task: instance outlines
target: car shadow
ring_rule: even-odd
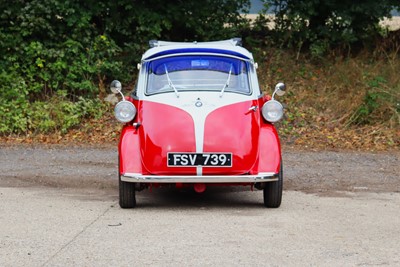
[[[252,192],[246,187],[241,188],[231,187],[208,187],[204,193],[197,193],[191,188],[185,188],[179,189],[171,187],[166,187],[164,188],[157,188],[136,193],[137,203],[137,209],[145,208],[147,209],[152,208],[159,209],[166,208],[189,208],[187,209],[197,208],[263,208],[262,191],[256,190]]]

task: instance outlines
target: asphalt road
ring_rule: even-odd
[[[375,154],[366,153],[285,151],[285,188],[282,206],[278,209],[265,209],[262,205],[262,191],[251,192],[246,188],[208,188],[204,194],[197,194],[190,190],[158,189],[138,193],[138,208],[130,210],[121,210],[117,204],[116,169],[116,153],[114,148],[54,148],[0,147],[0,266],[383,266],[400,266],[400,171],[398,153]]]

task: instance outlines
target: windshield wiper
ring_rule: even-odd
[[[179,93],[176,88],[172,82],[172,80],[170,79],[166,64],[164,64],[166,74],[168,82],[169,87],[174,90],[174,91],[176,95],[178,99],[179,97]]]
[[[222,89],[220,93],[220,97],[222,97],[227,86],[228,88],[230,80],[231,76],[232,70],[232,65],[231,63],[230,68],[227,80]]]

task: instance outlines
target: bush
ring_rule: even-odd
[[[38,101],[30,102],[23,98],[19,98],[11,101],[0,101],[0,134],[22,133],[26,134],[31,133],[46,133],[57,132],[64,133],[73,128],[79,127],[82,122],[86,119],[93,118],[97,119],[104,115],[104,113],[110,111],[108,105],[98,100],[79,97],[75,103],[66,98],[66,91],[59,91],[58,93],[46,101]]]
[[[134,67],[147,47],[149,39],[186,40],[206,40],[232,37],[237,25],[243,20],[239,15],[239,10],[248,7],[249,0],[219,0],[167,2],[159,0],[141,1],[120,0],[112,1],[101,0],[75,1],[43,0],[13,1],[12,5],[8,1],[0,0],[0,119],[0,134],[32,132],[64,131],[79,124],[80,120],[86,116],[96,115],[95,109],[103,107],[97,99],[106,95],[105,84],[116,78],[127,84],[132,84],[136,71]]]
[[[0,69],[9,74],[13,80],[23,80],[30,95],[30,100],[42,99],[59,90],[66,90],[69,98],[73,100],[78,96],[93,97],[105,90],[102,85],[116,78],[126,83],[132,82],[135,71],[134,67],[147,47],[149,39],[157,39],[161,37],[171,40],[205,40],[232,37],[236,27],[226,27],[226,25],[237,25],[241,20],[238,12],[248,4],[248,0],[210,0],[206,3],[197,1],[165,2],[160,0],[140,1],[119,0],[114,2],[105,0],[95,1],[75,1],[43,0],[15,1],[12,6],[6,1],[0,0]],[[9,86],[8,81],[0,80],[0,90]],[[208,23],[197,23],[202,20]]]
[[[381,29],[378,22],[385,17],[391,17],[391,11],[395,8],[400,8],[399,0],[385,0],[377,1],[373,0],[363,1],[362,3],[343,0],[336,1],[326,0],[305,0],[301,1],[293,0],[263,0],[266,10],[274,10],[276,15],[275,40],[288,46],[299,50],[304,49],[310,52],[312,56],[319,57],[326,54],[330,49],[338,47],[349,51],[356,46],[361,47],[363,46],[368,47],[370,42],[377,36],[381,35]]]

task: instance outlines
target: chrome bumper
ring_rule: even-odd
[[[267,182],[278,181],[278,174],[271,172],[267,172],[265,173],[260,173],[256,175],[238,175],[234,176],[226,175],[213,175],[201,176],[179,175],[144,175],[137,173],[125,173],[121,175],[121,180],[125,182],[144,183],[250,183]]]

